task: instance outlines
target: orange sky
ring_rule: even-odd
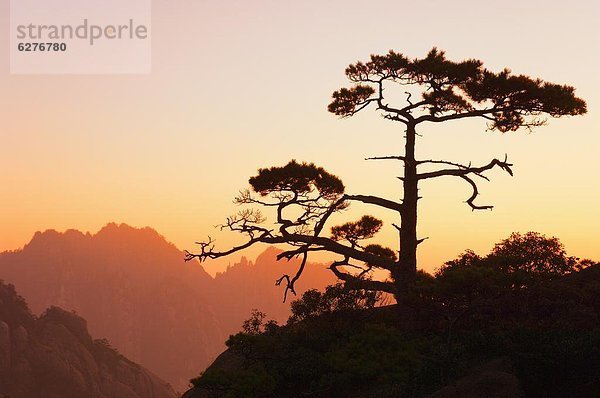
[[[599,259],[600,186],[598,176],[600,78],[597,71],[600,64],[598,20],[600,5],[589,0],[563,1],[503,1],[496,9],[479,1],[366,2],[216,1],[153,1],[153,62],[151,75],[27,76],[9,75],[8,40],[0,40],[0,229],[0,251],[22,247],[37,230],[74,228],[94,232],[109,221],[152,226],[181,248],[190,248],[236,208],[230,201],[258,167],[283,164],[291,158],[316,162],[342,178],[350,192],[400,197],[397,164],[363,162],[363,157],[401,152],[401,126],[384,121],[373,111],[342,121],[325,111],[332,91],[347,84],[342,71],[349,63],[392,48],[413,57],[421,57],[434,45],[446,50],[449,59],[479,58],[493,71],[507,66],[518,72],[577,87],[577,95],[588,101],[588,116],[555,120],[531,134],[524,132],[505,134],[487,133],[481,120],[425,127],[418,142],[417,156],[478,163],[506,154],[515,165],[514,179],[500,172],[491,173],[492,182],[481,184],[481,201],[497,206],[492,212],[472,212],[463,202],[470,194],[468,185],[451,178],[423,185],[419,225],[420,235],[431,237],[420,248],[420,266],[431,270],[468,247],[486,253],[494,243],[514,232],[533,230],[560,237],[571,254]],[[0,25],[8,25],[8,0],[0,0]],[[397,236],[391,227],[381,233],[382,243],[393,244]],[[227,236],[219,236],[224,247],[232,242]]]

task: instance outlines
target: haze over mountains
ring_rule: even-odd
[[[276,262],[277,249],[269,248],[252,263],[244,259],[213,278],[196,262],[184,263],[182,252],[151,228],[139,229],[111,223],[94,235],[72,230],[61,233],[54,231],[38,232],[24,249],[0,254],[0,279],[15,285],[17,292],[25,298],[34,313],[38,314],[53,305],[76,312],[87,320],[90,333],[94,338],[106,338],[121,353],[131,360],[139,363],[169,382],[178,390],[183,391],[191,378],[196,376],[225,348],[224,343],[228,336],[238,330],[253,308],[266,312],[270,318],[283,322],[289,314],[289,303],[282,303],[282,288],[274,286],[274,281],[284,273],[294,273],[297,262]],[[332,274],[323,267],[310,263],[298,285],[300,294],[307,288],[321,288],[333,282]]]

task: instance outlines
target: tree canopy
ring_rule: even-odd
[[[402,199],[398,200],[367,194],[349,194],[341,179],[312,163],[304,163],[293,160],[286,165],[261,169],[249,179],[250,189],[242,190],[236,200],[237,204],[249,207],[228,218],[221,228],[243,234],[247,239],[245,243],[223,251],[215,250],[213,239],[199,243],[200,251],[196,253],[186,252],[186,259],[213,259],[237,252],[257,243],[283,245],[286,249],[277,258],[282,259],[300,258],[301,262],[296,275],[283,275],[276,284],[285,283],[285,293],[295,293],[295,283],[301,276],[310,253],[327,252],[337,257],[329,267],[336,276],[353,288],[393,293],[399,301],[414,290],[417,277],[417,246],[426,239],[417,237],[418,191],[420,182],[441,177],[457,177],[468,183],[472,192],[465,202],[474,210],[493,209],[491,205],[479,205],[474,202],[479,194],[476,178],[488,179],[486,172],[497,167],[512,176],[512,165],[505,156],[503,160],[496,158],[481,166],[434,159],[416,159],[415,154],[419,125],[426,122],[439,123],[468,118],[484,119],[491,130],[505,132],[541,126],[546,122],[545,116],[555,117],[580,115],[586,112],[586,102],[575,96],[575,88],[512,73],[508,68],[496,73],[486,69],[481,61],[473,59],[457,62],[447,59],[444,52],[434,48],[424,58],[411,59],[393,50],[384,55],[372,55],[368,61],[355,63],[347,67],[345,73],[352,86],[334,91],[328,111],[341,117],[350,117],[369,107],[375,108],[387,120],[400,123],[404,134],[399,137],[405,153],[366,158],[370,160],[394,160],[402,163]],[[399,232],[399,242],[395,249],[370,241],[383,226],[383,221],[367,214],[354,221],[349,221],[337,226],[330,226],[331,215],[344,211],[356,201],[390,211],[390,222]],[[371,280],[373,268],[389,272],[391,280]],[[270,225],[261,211],[255,207],[273,210],[274,219]],[[405,99],[398,101],[398,96],[386,95],[403,89]],[[399,104],[389,105],[390,97]],[[533,270],[540,265],[534,262],[530,266]],[[497,249],[509,251],[509,245]]]
[[[580,115],[586,112],[586,102],[575,96],[573,87],[551,83],[521,75],[514,75],[508,68],[496,73],[484,68],[482,61],[473,59],[457,62],[449,61],[443,52],[434,47],[423,59],[412,59],[391,50],[387,55],[372,55],[368,62],[358,62],[349,66],[345,72],[349,80],[355,84],[350,88],[343,88],[334,92],[332,101],[328,108],[330,112],[343,117],[352,116],[373,103],[384,113],[384,117],[406,123],[438,122],[469,117],[481,117],[489,120],[489,128],[504,132],[517,130],[522,127],[532,127],[542,125],[545,121],[539,118],[543,113],[555,117],[567,115]],[[394,108],[384,102],[384,84],[388,81],[407,86],[418,86],[422,88],[421,98],[414,103],[408,98],[405,107]],[[418,116],[413,116],[418,112],[422,113]]]

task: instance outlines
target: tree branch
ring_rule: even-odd
[[[396,202],[386,199],[370,195],[344,195],[344,199],[350,200],[359,201],[363,203],[376,205],[382,207],[392,210],[401,211],[402,207],[401,203]]]
[[[494,207],[489,205],[485,206],[479,206],[474,204],[474,201],[479,194],[478,189],[478,188],[475,182],[467,176],[465,175],[459,176],[466,181],[472,186],[473,190],[473,192],[471,196],[467,199],[466,203],[471,207],[473,211],[476,210],[492,210],[493,208]]]
[[[383,81],[392,76],[384,76],[377,82],[378,88],[378,97],[375,99],[377,103],[378,108],[386,112],[395,114],[392,116],[388,115],[387,119],[398,121],[407,124],[413,119],[409,112],[391,107],[387,104],[382,103],[384,99],[383,92]],[[404,119],[401,118],[404,117]]]
[[[266,237],[271,235],[271,231],[268,231],[257,237],[252,238],[247,242],[241,245],[232,248],[226,251],[222,252],[215,252],[213,243],[215,242],[209,237],[209,242],[195,242],[201,246],[201,253],[192,253],[186,250],[184,253],[184,259],[186,262],[192,260],[196,258],[201,262],[202,262],[209,258],[214,259],[226,256],[242,250],[248,248],[256,243],[265,242]]]
[[[461,177],[470,174],[474,174],[479,175],[483,172],[491,169],[496,166],[498,166],[512,176],[513,174],[511,167],[514,165],[507,162],[506,156],[504,161],[494,159],[486,165],[479,167],[470,167],[454,164],[459,169],[448,169],[425,173],[417,174],[417,179],[421,180],[445,176],[456,176]],[[450,162],[439,161],[440,163],[451,164]]]
[[[354,289],[360,289],[374,291],[380,291],[395,294],[397,293],[395,287],[390,283],[365,279],[353,275],[340,270],[339,267],[345,266],[349,266],[349,258],[346,257],[342,260],[333,262],[329,268],[338,278],[346,283],[350,287]]]
[[[295,286],[295,282],[299,279],[303,272],[307,261],[308,256],[307,254],[307,250],[302,251],[302,261],[300,266],[294,277],[290,279],[289,275],[284,275],[276,281],[276,286],[279,286],[284,279],[286,280],[286,285],[283,302],[285,303],[287,298],[288,291],[292,292],[296,296]]]
[[[471,117],[484,117],[490,114],[503,110],[498,108],[494,107],[493,108],[489,108],[460,113],[456,113],[448,115],[441,116],[425,115],[418,117],[415,121],[415,125],[425,121],[429,121],[437,123],[446,121],[450,120],[454,120]],[[490,119],[487,116],[486,119]]]
[[[367,253],[357,248],[344,245],[329,238],[318,236],[295,233],[289,233],[284,236],[274,235],[269,231],[251,239],[245,243],[223,252],[214,251],[214,247],[211,240],[207,243],[200,242],[201,248],[201,252],[196,254],[185,251],[185,260],[189,261],[196,258],[202,262],[208,258],[213,259],[219,258],[231,254],[249,247],[257,243],[276,244],[305,245],[310,249],[314,245],[319,247],[319,250],[329,251],[340,255],[370,264],[390,271],[396,264],[393,260]]]
[[[365,158],[365,160],[395,160],[406,161],[406,158],[403,156],[384,156],[380,157],[373,157]]]

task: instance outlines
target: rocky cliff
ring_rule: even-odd
[[[13,286],[0,282],[0,394],[14,398],[79,398],[83,397],[98,398],[172,398],[176,396],[172,388],[165,382],[139,365],[130,361],[113,349],[106,340],[93,340],[88,332],[86,321],[74,313],[68,312],[56,307],[51,307],[38,318],[34,317],[22,297],[18,296]]]

